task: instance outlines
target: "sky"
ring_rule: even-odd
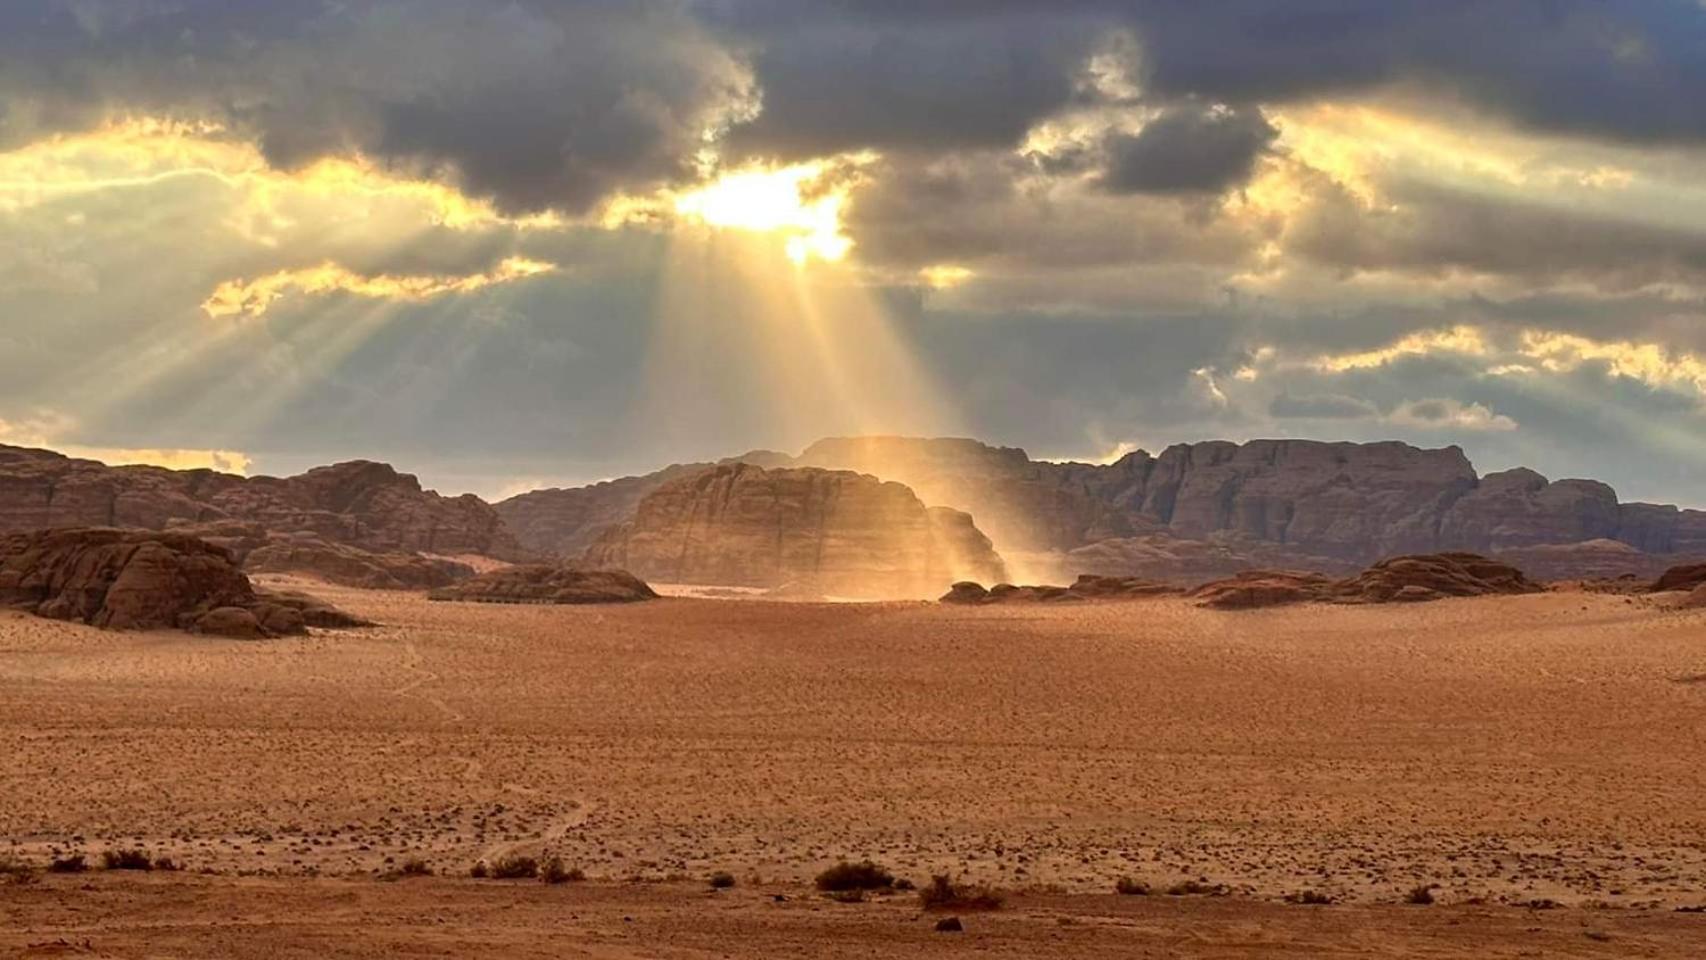
[[[1518,466],[1611,482],[1624,497],[1706,507],[1706,9],[1700,0],[1222,0],[127,0],[31,0],[0,5],[0,440],[106,459],[279,474],[345,458],[387,459],[443,491],[502,495],[856,432],[972,436],[1046,457],[1097,461],[1192,440],[1297,437],[1460,445],[1483,471]]]

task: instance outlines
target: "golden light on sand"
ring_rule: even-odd
[[[843,231],[842,215],[851,185],[847,181],[831,177],[832,167],[821,160],[778,168],[752,167],[727,173],[705,186],[676,196],[673,206],[675,214],[714,227],[780,235],[784,238],[787,255],[797,265],[812,259],[831,262],[843,260],[854,244]]]
[[[386,275],[364,276],[332,263],[299,270],[285,270],[251,280],[231,280],[220,284],[202,305],[202,310],[211,318],[240,317],[258,317],[266,313],[273,303],[289,294],[315,295],[342,292],[366,298],[415,302],[443,295],[468,292],[549,272],[555,269],[554,264],[512,256],[490,271],[462,276],[416,275]]]

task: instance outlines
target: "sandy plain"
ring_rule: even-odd
[[[383,626],[265,643],[226,642],[172,633],[116,634],[0,612],[0,854],[39,864],[65,853],[138,846],[186,865],[178,874],[84,873],[0,887],[0,950],[16,955],[466,955],[479,943],[504,956],[916,956],[1706,956],[1706,914],[1679,911],[1706,903],[1706,613],[1673,611],[1651,598],[1564,594],[1386,607],[1307,607],[1240,613],[1200,610],[1181,600],[964,608],[917,604],[799,604],[680,598],[615,609],[464,605],[311,584],[309,588]],[[907,896],[840,905],[812,895],[809,878],[836,860],[869,856],[918,881],[945,872],[1011,890],[1008,909],[968,919],[965,935],[939,935]],[[557,854],[591,880],[563,886],[467,879],[470,865],[510,853]],[[1227,897],[1168,897],[1159,892],[1187,878],[1227,887]],[[378,878],[415,856],[443,875],[390,883]],[[1156,897],[1114,897],[1118,877],[1147,881]],[[1407,890],[1435,884],[1435,907],[1402,906]],[[724,869],[740,878],[735,890],[711,893],[703,878]],[[1333,907],[1285,904],[1304,889],[1330,894]]]

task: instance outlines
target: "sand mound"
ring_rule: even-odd
[[[1097,599],[1127,599],[1177,594],[1181,589],[1171,585],[1143,578],[1107,576],[1085,574],[1069,587],[1039,585],[1017,586],[1010,584],[1000,584],[988,589],[969,581],[954,584],[951,590],[939,600],[944,603],[976,605],[989,603],[1078,601]]]
[[[658,595],[642,580],[623,570],[590,570],[570,566],[525,565],[506,568],[477,576],[431,593],[432,600],[498,603],[580,604],[623,603],[655,599]]]
[[[53,619],[71,620],[109,629],[146,629],[175,628],[221,636],[256,638],[303,633],[308,625],[353,626],[363,623],[305,595],[257,592],[224,548],[182,534],[93,528],[43,531],[0,537],[0,603]]]
[[[1275,571],[1251,571],[1237,577],[1205,584],[1190,593],[1201,605],[1221,609],[1246,609],[1312,601],[1344,603],[1379,603],[1428,601],[1449,597],[1537,593],[1545,589],[1513,566],[1474,554],[1448,553],[1397,557],[1383,561],[1354,577],[1335,581],[1318,575]]]

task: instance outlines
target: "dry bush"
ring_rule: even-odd
[[[1212,884],[1197,880],[1185,880],[1168,888],[1166,892],[1168,896],[1227,896],[1230,892],[1229,888],[1224,885]]]
[[[81,852],[53,859],[48,866],[48,872],[55,873],[80,873],[86,871],[88,867],[85,856]]]
[[[1127,896],[1149,896],[1152,890],[1147,883],[1128,877],[1122,877],[1115,884],[1116,893]]]
[[[566,868],[561,858],[557,856],[552,856],[544,863],[540,876],[542,881],[548,884],[558,884],[583,881],[585,877],[584,871],[579,868]]]
[[[153,861],[147,853],[140,849],[119,849],[102,852],[103,869],[112,870],[149,871],[155,868]]]
[[[1329,895],[1312,889],[1308,889],[1299,893],[1288,895],[1285,899],[1291,903],[1305,905],[1331,905],[1336,901]]]
[[[421,857],[412,857],[404,860],[397,872],[403,876],[431,876],[433,871],[429,863]]]
[[[470,877],[476,879],[486,879],[489,875],[489,869],[487,864],[483,860],[475,863],[470,870]]]
[[[889,871],[869,860],[865,860],[858,863],[841,862],[817,875],[815,882],[817,889],[827,892],[836,892],[892,889],[895,885],[895,879]]]
[[[955,883],[947,875],[935,875],[930,885],[919,891],[919,902],[925,910],[954,910],[967,911],[1000,909],[1006,899],[999,890],[984,884]]]
[[[539,863],[535,858],[521,855],[509,855],[499,859],[491,868],[491,876],[495,879],[530,879],[539,876]]]
[[[19,885],[35,882],[36,876],[33,866],[26,861],[10,855],[0,856],[0,879],[7,883]]]
[[[1415,905],[1432,905],[1435,901],[1431,885],[1423,884],[1412,888],[1406,896],[1405,903]]]
[[[711,875],[709,879],[710,886],[715,889],[725,889],[734,887],[736,884],[736,879],[733,874],[726,871],[719,871]]]

